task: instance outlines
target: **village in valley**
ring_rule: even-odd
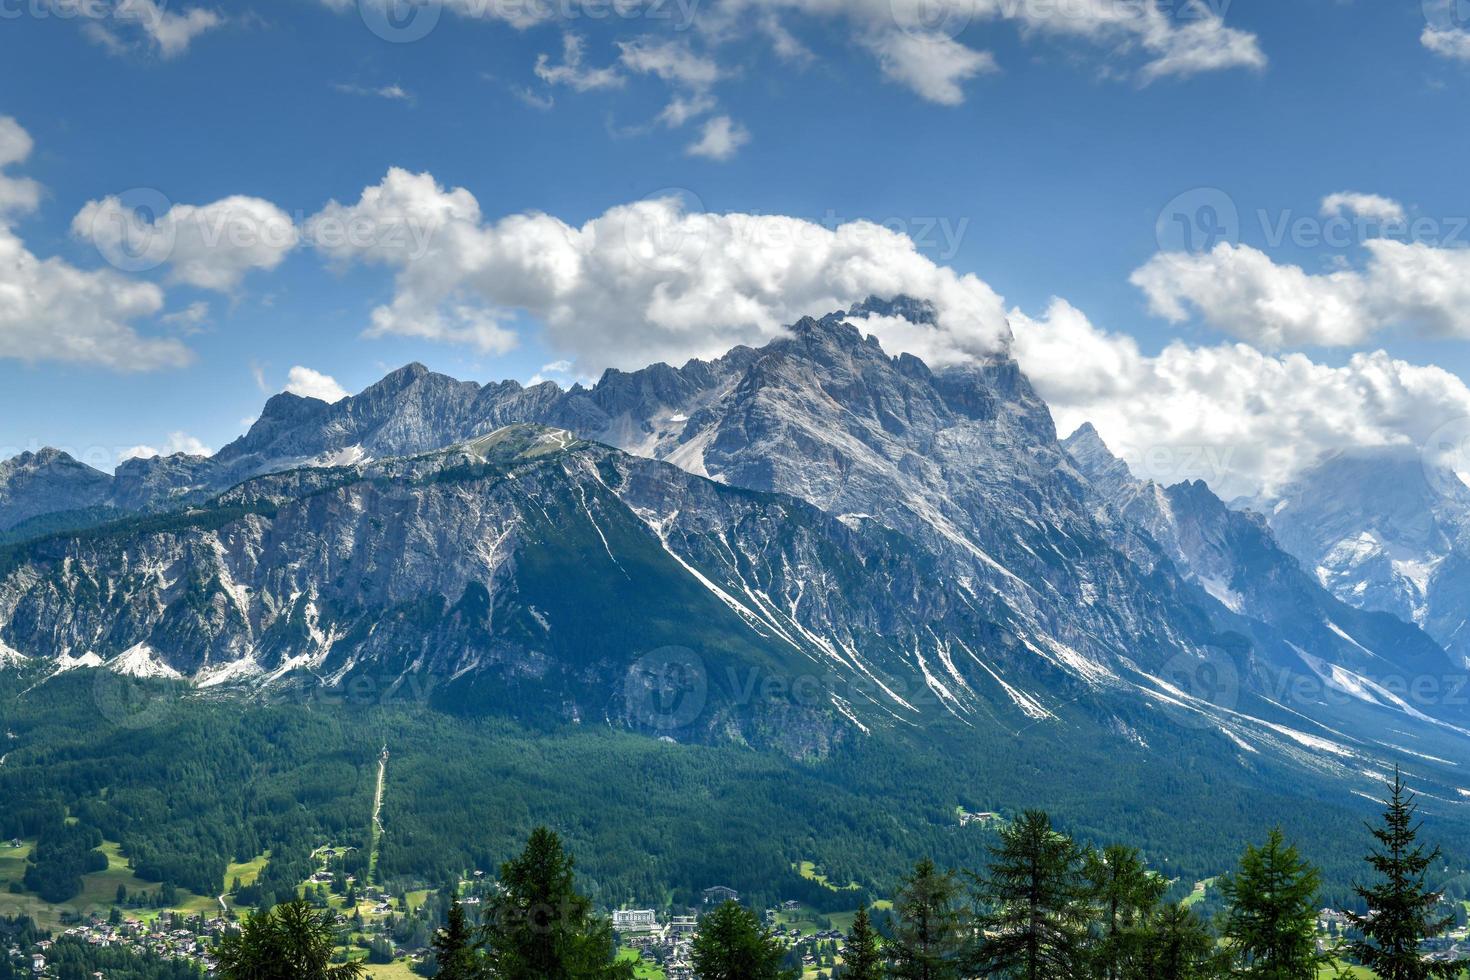
[[[215,974],[214,947],[250,910],[232,903],[228,892],[210,900],[216,907],[207,910],[204,897],[172,892],[173,907],[158,907],[159,892],[140,889],[110,844],[107,851],[114,865],[88,882],[85,895],[96,899],[116,881],[115,901],[39,909],[35,897],[18,895],[13,873],[29,849],[25,841],[0,842],[0,916],[25,911],[50,927],[51,937],[24,944],[0,940],[0,954],[38,980],[58,977],[51,960],[58,943],[70,942],[195,964],[206,976]],[[342,870],[353,848],[326,844],[312,853],[319,868],[298,888],[301,896],[318,907],[333,910],[341,941],[339,956],[365,960],[370,978],[401,980],[432,974],[431,936],[442,918],[448,890],[423,889],[391,893]],[[690,952],[703,915],[728,901],[740,902],[739,892],[717,884],[700,893],[698,906],[670,909],[626,908],[609,911],[621,958],[636,961],[635,974],[641,980],[696,980]],[[761,919],[775,940],[795,955],[788,963],[799,964],[804,980],[825,980],[840,966],[852,913],[824,916],[791,899],[763,911]],[[499,887],[491,875],[476,869],[459,879],[455,895],[473,920]],[[1463,903],[1445,909],[1456,916],[1457,927],[1427,950],[1435,959],[1470,959],[1470,928]],[[1317,916],[1319,946],[1333,950],[1347,934],[1351,925],[1345,912],[1324,907]],[[249,886],[269,858],[265,855],[256,861],[231,867],[234,890]],[[1209,900],[1216,886],[1213,879],[1197,883],[1185,905]],[[998,814],[960,814],[962,824],[997,821]],[[818,870],[805,861],[797,870],[808,879],[821,878]],[[135,883],[132,890],[120,882],[125,874]],[[90,980],[108,980],[100,970]]]
[[[160,907],[159,889],[133,878],[114,845],[106,846],[111,867],[94,875],[77,902],[51,907],[8,886],[20,883],[14,869],[23,867],[30,847],[26,841],[0,841],[0,916],[28,913],[50,932],[51,937],[24,944],[6,941],[0,931],[0,953],[39,980],[56,977],[52,954],[58,943],[69,942],[195,964],[207,975],[215,974],[214,946],[251,911],[232,902],[233,889],[211,900],[183,892],[172,892],[173,905]],[[402,980],[431,974],[433,930],[441,920],[446,894],[426,888],[393,893],[341,870],[352,847],[325,844],[312,854],[319,867],[298,889],[301,896],[319,907],[333,910],[341,938],[340,957],[366,960],[369,976],[383,980]],[[637,961],[636,975],[644,980],[695,980],[690,954],[702,914],[728,901],[741,901],[738,891],[714,885],[701,893],[698,906],[662,911],[650,908],[612,910],[610,916],[621,957]],[[853,914],[823,916],[792,900],[764,910],[762,920],[775,938],[799,957],[804,977],[825,977],[841,960],[846,930]],[[473,921],[499,886],[482,870],[467,873],[457,884],[457,897]],[[268,859],[264,854],[257,861],[232,866],[226,876],[235,890],[250,886]],[[101,970],[91,980],[107,980]]]

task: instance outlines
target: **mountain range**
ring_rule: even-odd
[[[1332,461],[1260,513],[1229,507],[1200,482],[1165,487],[1136,479],[1088,425],[1060,441],[1048,408],[1009,355],[939,370],[908,354],[892,356],[861,328],[870,315],[934,324],[932,306],[904,297],[801,320],[762,349],[737,347],[716,360],[605,374],[594,387],[461,382],[412,364],[336,404],[284,393],[270,399],[249,432],[214,455],[127,460],[109,477],[51,449],[0,463],[0,656],[37,679],[84,667],[187,683],[192,690],[252,697],[287,684],[430,684],[437,704],[456,711],[605,724],[681,741],[739,741],[806,759],[858,738],[973,739],[1045,725],[1099,756],[1185,738],[1254,779],[1369,789],[1394,762],[1410,765],[1431,797],[1459,809],[1470,713],[1464,699],[1466,501],[1412,496],[1394,477],[1341,472],[1351,461]]]

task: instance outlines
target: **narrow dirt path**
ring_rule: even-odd
[[[379,854],[379,845],[383,832],[383,826],[380,818],[385,788],[386,770],[389,754],[385,743],[379,758],[374,804],[371,825],[371,842],[368,873],[368,882],[377,883],[377,866]]]

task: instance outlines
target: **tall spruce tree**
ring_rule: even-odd
[[[894,900],[895,925],[892,941],[887,944],[889,975],[897,980],[955,980],[959,975],[959,959],[963,949],[965,930],[964,914],[959,902],[961,887],[953,871],[940,872],[929,858],[925,858],[918,863],[913,873],[902,882]]]
[[[305,901],[293,901],[250,916],[239,932],[227,935],[215,949],[219,975],[225,980],[355,980],[367,974],[361,962],[332,964],[338,940],[331,911],[317,912]]]
[[[615,945],[609,920],[593,915],[590,900],[575,890],[573,858],[565,852],[558,836],[543,826],[533,831],[522,854],[502,865],[500,872],[501,891],[491,900],[482,933],[487,965],[496,980],[627,980],[633,976],[632,963],[615,961]]]
[[[469,926],[463,905],[456,898],[449,908],[445,927],[437,931],[432,940],[438,971],[435,975],[438,980],[477,980],[486,976],[473,929]]]
[[[1382,880],[1371,886],[1355,885],[1355,891],[1367,904],[1366,914],[1349,913],[1349,918],[1363,936],[1349,944],[1353,956],[1383,980],[1427,980],[1440,977],[1453,978],[1461,974],[1461,964],[1428,962],[1421,952],[1422,941],[1446,931],[1454,922],[1454,916],[1438,917],[1433,913],[1440,896],[1426,886],[1425,873],[1440,856],[1439,847],[1428,849],[1417,840],[1421,824],[1416,823],[1417,803],[1403,782],[1400,771],[1396,768],[1380,826],[1369,828],[1378,845],[1364,858]]]
[[[797,972],[782,970],[785,950],[760,923],[754,914],[733,901],[727,901],[700,920],[698,933],[692,945],[691,956],[695,974],[703,980],[795,980]]]
[[[1087,852],[1085,875],[1092,889],[1098,915],[1098,936],[1091,955],[1094,973],[1105,980],[1117,980],[1124,976],[1125,964],[1136,955],[1145,932],[1145,922],[1167,890],[1167,882],[1159,875],[1149,870],[1137,849],[1123,845],[1110,845],[1101,852]]]
[[[884,975],[882,956],[879,947],[877,933],[873,928],[866,907],[859,909],[846,939],[842,971],[838,976],[843,980],[880,980]]]
[[[1069,837],[1055,830],[1044,811],[1028,811],[1001,831],[999,844],[990,848],[992,860],[985,875],[976,879],[975,898],[982,911],[979,921],[981,934],[965,959],[968,972],[989,977],[1021,978],[1025,980],[1068,980],[1085,975],[1088,931],[1093,918],[1092,889],[1084,874],[1085,854]]]
[[[1169,905],[1158,908],[1140,930],[1140,941],[1130,950],[1121,975],[1126,980],[1218,980],[1230,976],[1230,954],[1219,948],[1214,935],[1203,920],[1191,910],[1181,905]]]
[[[1316,976],[1317,968],[1329,959],[1316,951],[1315,916],[1320,872],[1303,859],[1294,846],[1286,844],[1279,828],[1271,830],[1264,847],[1247,846],[1236,873],[1223,879],[1219,888],[1229,904],[1223,933],[1235,956],[1239,976],[1269,980],[1299,980]]]

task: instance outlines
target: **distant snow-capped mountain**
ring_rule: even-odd
[[[1462,662],[1470,662],[1470,488],[1453,474],[1437,471],[1416,451],[1396,448],[1332,456],[1272,497],[1248,503],[1263,512],[1283,546],[1301,559],[1323,585],[1347,603],[1365,609],[1386,611],[1422,627]]]

